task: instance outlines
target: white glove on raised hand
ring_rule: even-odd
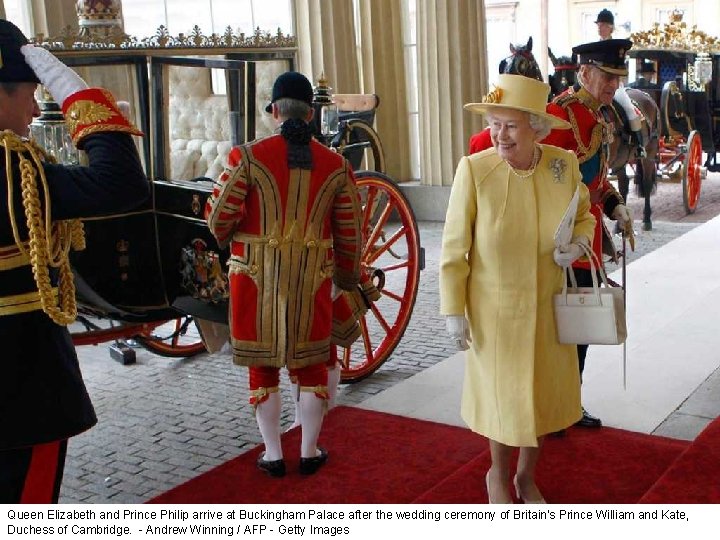
[[[458,350],[465,350],[469,349],[468,341],[471,341],[468,322],[464,315],[450,315],[446,317],[446,327],[448,332],[455,342]]]
[[[24,45],[20,49],[26,61],[41,82],[52,95],[55,100],[61,107],[67,97],[88,87],[85,81],[74,71],[59,60],[48,50],[38,46]]]
[[[581,242],[575,241],[565,246],[556,247],[553,253],[554,260],[557,265],[564,268],[569,267],[578,259],[585,254]]]

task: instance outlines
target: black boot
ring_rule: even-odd
[[[583,406],[582,411],[583,414],[581,419],[575,423],[576,426],[593,428],[597,428],[602,427],[602,421],[598,418],[592,415],[586,411]]]

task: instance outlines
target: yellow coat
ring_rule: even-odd
[[[576,189],[580,185],[580,198],[573,236],[584,236],[592,241],[595,219],[590,213],[589,193],[582,181],[577,159],[574,154],[556,147],[541,145],[542,155],[533,176],[526,178],[518,177],[493,149],[462,158],[458,166],[451,193],[443,235],[440,268],[441,313],[445,315],[467,315],[472,339],[467,355],[461,414],[470,429],[495,441],[512,446],[537,446],[537,437],[565,428],[579,419],[581,414],[579,373],[576,346],[558,344],[552,304],[553,295],[562,289],[564,271],[553,261],[554,233]]]

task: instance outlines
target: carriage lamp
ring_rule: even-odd
[[[69,165],[79,164],[79,154],[73,143],[66,125],[64,117],[60,107],[44,87],[40,87],[40,96],[38,100],[41,115],[33,120],[30,126],[30,132],[33,139],[51,156],[55,158],[58,163]]]
[[[702,52],[697,54],[694,64],[694,77],[696,82],[701,85],[704,86],[712,80],[712,60],[708,53]]]
[[[338,133],[339,127],[339,118],[338,109],[332,97],[331,90],[325,77],[322,73],[314,90],[313,105],[315,112],[317,131],[326,144]]]

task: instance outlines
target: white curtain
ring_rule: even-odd
[[[487,92],[488,76],[486,57],[485,9],[483,0],[420,0],[417,5],[418,11],[418,67],[421,183],[425,185],[442,186],[451,185],[457,163],[466,152],[469,136],[483,127],[482,119],[463,110],[464,103],[478,101]]]
[[[298,48],[298,70],[310,78],[315,84],[323,72],[334,93],[360,93],[359,77],[356,50],[352,0],[294,0]]]
[[[387,174],[400,183],[411,178],[409,127],[407,100],[408,91],[405,67],[402,27],[403,10],[401,0],[360,0],[360,20],[361,52],[363,93],[376,93],[381,99],[376,115],[376,128],[381,140],[386,158]]]

